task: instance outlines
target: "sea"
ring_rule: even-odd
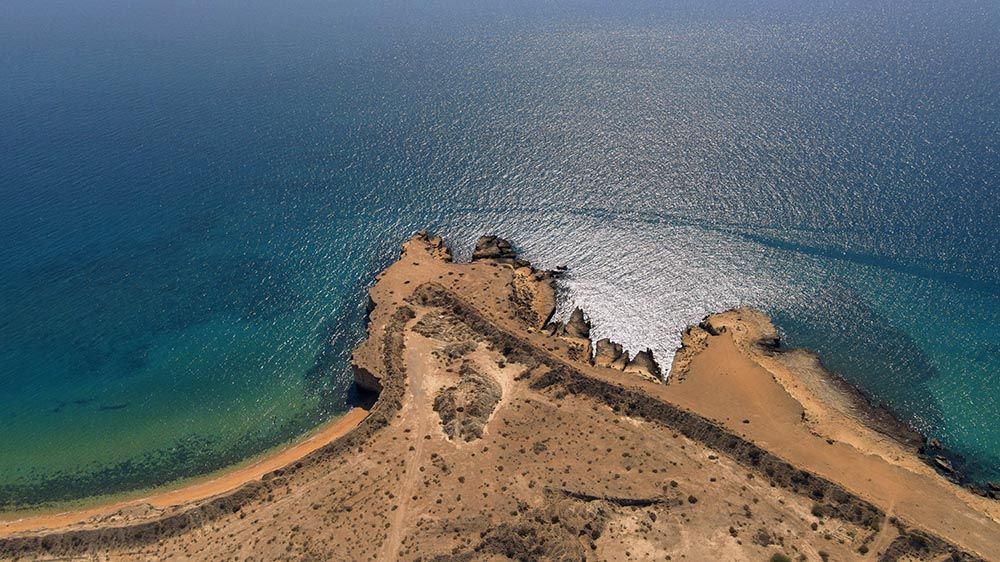
[[[682,329],[710,312],[746,304],[770,313],[788,345],[813,349],[827,367],[919,431],[942,442],[960,470],[976,482],[1000,476],[1000,1],[592,0],[289,0],[6,0],[0,4],[0,510],[33,509],[164,486],[240,463],[302,435],[345,412],[354,400],[349,351],[365,336],[365,291],[411,233],[426,228],[445,237],[459,259],[467,259],[479,234],[503,235],[539,268],[569,267],[560,284],[559,315],[581,305],[593,322],[595,337],[611,336],[633,351],[648,347],[668,366]]]

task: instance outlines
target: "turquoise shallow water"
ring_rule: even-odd
[[[964,468],[978,479],[1000,478],[1000,197],[1000,9],[995,2],[873,2],[635,3],[626,8],[585,2],[282,3],[14,2],[0,8],[0,249],[0,506],[22,506],[142,488],[223,467],[300,434],[347,408],[350,350],[363,334],[364,290],[410,232],[426,227],[444,234],[462,256],[483,231],[505,235],[541,266],[569,265],[561,306],[581,305],[591,314],[596,331],[669,358],[681,328],[713,310],[746,303],[771,312],[789,343],[817,349],[825,364],[967,459]]]

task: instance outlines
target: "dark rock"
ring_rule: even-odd
[[[517,258],[517,254],[509,241],[495,236],[487,235],[479,238],[474,249],[472,257],[472,261],[483,260],[491,260],[503,263],[508,263],[518,267],[529,265],[526,261]]]
[[[537,281],[542,281],[549,280],[553,279],[553,275],[551,271],[547,271],[541,270],[543,271],[535,271],[533,274],[533,278]]]
[[[970,483],[965,486],[967,490],[976,495],[984,497],[988,497],[987,491],[974,483]]]
[[[996,492],[1000,492],[1000,483],[995,482],[993,481],[989,481],[991,482],[987,482],[987,487],[992,491]]]
[[[708,333],[713,336],[718,336],[724,331],[724,327],[718,328],[712,324],[711,317],[706,317],[699,323],[699,327],[706,331]]]
[[[780,337],[776,336],[771,337],[762,337],[757,341],[757,345],[761,348],[766,352],[774,352],[779,351],[781,346]],[[725,328],[722,328],[722,331],[725,331]]]
[[[562,332],[563,327],[562,322],[551,322],[539,330],[547,335],[552,336]]]
[[[934,464],[939,468],[945,472],[950,474],[956,472],[950,461],[946,458],[942,456],[934,456],[933,459]]]

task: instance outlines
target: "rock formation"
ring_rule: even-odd
[[[504,263],[520,267],[530,266],[528,262],[519,258],[511,243],[505,239],[490,235],[484,235],[479,238],[475,246],[472,257],[472,261],[489,260],[500,263]]]
[[[625,366],[624,371],[628,373],[634,373],[651,380],[658,381],[662,380],[662,374],[659,366],[654,359],[651,350],[647,348],[646,350],[638,352],[632,360]]]
[[[630,355],[628,351],[623,351],[621,355],[617,358],[610,364],[610,368],[619,371],[623,371],[628,364],[630,360]]]
[[[585,339],[589,339],[591,326],[589,321],[586,320],[582,308],[576,307],[571,314],[570,318],[563,328],[563,334],[567,337]]]
[[[595,349],[594,364],[599,367],[611,367],[615,362],[619,360],[624,352],[622,345],[611,341],[608,337],[597,341]]]

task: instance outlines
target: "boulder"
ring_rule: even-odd
[[[620,344],[613,342],[608,338],[604,338],[596,342],[596,349],[594,359],[594,364],[599,367],[610,367],[614,362],[620,358],[623,352],[623,348]]]

